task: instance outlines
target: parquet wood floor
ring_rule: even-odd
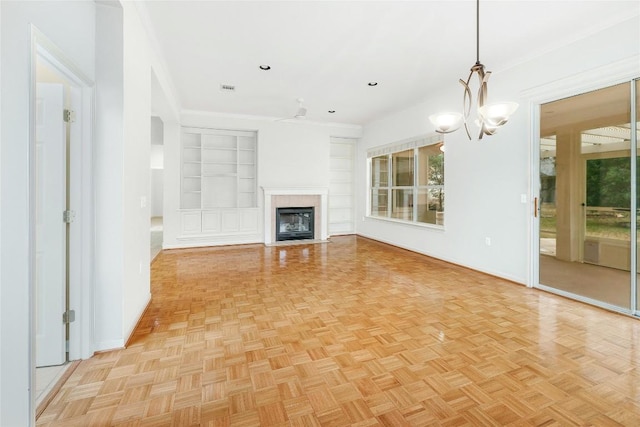
[[[152,266],[152,302],[127,349],[98,354],[82,362],[38,420],[37,426],[476,426],[640,425],[640,321],[632,319],[362,238],[352,236],[333,238],[331,243],[278,247],[255,245],[162,252]]]

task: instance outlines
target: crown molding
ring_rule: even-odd
[[[531,51],[528,55],[521,57],[516,61],[508,62],[492,70],[493,74],[497,74],[527,63],[552,52],[599,33],[609,28],[619,25],[624,22],[634,20],[640,25],[640,9],[638,13],[631,15],[623,13],[612,17],[609,19],[598,24],[586,27],[583,31],[576,33],[569,37],[558,40],[558,42],[546,48]]]
[[[181,120],[187,115],[201,116],[224,119],[241,120],[247,120],[269,122],[275,123],[276,122],[294,124],[306,124],[310,125],[328,127],[361,130],[363,126],[355,124],[350,124],[331,122],[323,122],[290,118],[283,119],[279,117],[252,115],[225,113],[209,111],[184,109],[181,112]]]

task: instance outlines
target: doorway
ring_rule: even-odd
[[[617,311],[632,314],[636,309],[637,233],[636,229],[637,215],[637,124],[631,120],[633,81],[619,84],[542,104],[540,108],[540,121],[538,214],[539,276],[537,287]]]
[[[41,32],[32,26],[31,121],[30,154],[30,222],[31,320],[31,389],[35,412],[50,398],[53,386],[64,376],[70,361],[89,357],[92,353],[91,339],[93,230],[92,213],[91,144],[92,90],[89,82]]]
[[[151,227],[150,232],[150,258],[152,264],[153,262],[162,249],[163,239],[163,205],[164,183],[164,128],[162,120],[156,116],[151,116],[151,129],[150,134],[151,138],[150,153],[150,220]]]
[[[36,324],[36,402],[40,401],[51,388],[58,377],[64,373],[64,367],[68,361],[66,345],[69,336],[67,323],[61,317],[66,317],[69,297],[69,243],[68,235],[69,207],[69,183],[68,179],[69,139],[68,121],[63,120],[64,112],[70,110],[69,84],[53,70],[43,58],[38,58],[37,69],[36,102],[36,148],[35,152],[36,174],[36,202],[35,207],[36,229],[35,238]]]

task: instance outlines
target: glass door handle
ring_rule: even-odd
[[[537,219],[538,209],[538,197],[535,197],[534,200],[534,217],[536,217]]]

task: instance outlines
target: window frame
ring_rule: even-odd
[[[383,146],[373,148],[367,151],[368,190],[367,201],[367,218],[439,229],[444,229],[444,222],[445,200],[442,201],[440,215],[437,210],[434,222],[420,221],[419,208],[419,195],[426,192],[427,202],[430,198],[429,193],[433,190],[441,191],[442,196],[446,195],[444,173],[444,167],[445,159],[443,150],[436,155],[442,155],[442,183],[431,184],[428,179],[426,184],[420,182],[421,172],[426,173],[428,177],[429,171],[421,171],[420,148],[432,146],[440,149],[444,143],[443,135],[438,134],[414,138]],[[413,161],[411,171],[412,185],[398,185],[395,173],[394,156],[407,151],[413,151]],[[411,207],[409,219],[406,214],[400,217],[394,216],[394,209],[398,208],[396,204],[398,191],[410,191],[411,195],[403,207]],[[386,191],[386,205],[385,209],[380,209],[375,199],[380,197],[382,191]],[[386,162],[386,171],[382,171],[374,165]],[[386,185],[374,185],[378,183],[383,182],[385,178],[380,179],[380,174],[386,174]],[[421,156],[433,157],[426,152]],[[429,167],[430,162],[426,161],[425,167]],[[377,161],[375,159],[385,159]]]

